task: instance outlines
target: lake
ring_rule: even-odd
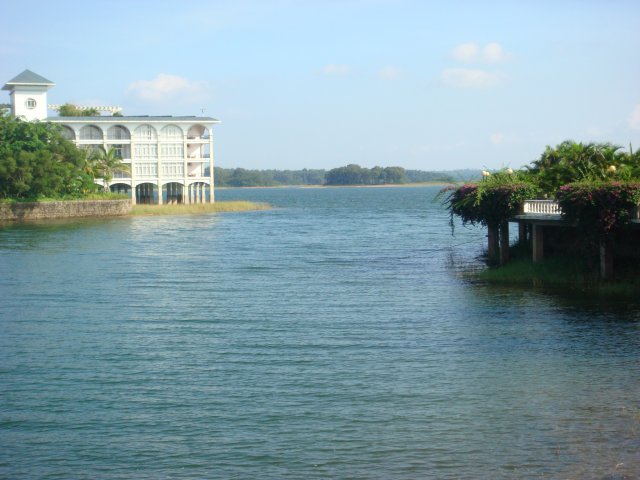
[[[314,479],[519,478],[618,479],[640,477],[640,304],[520,287],[493,287],[470,279],[464,272],[479,268],[486,232],[457,225],[452,237],[448,214],[434,198],[438,187],[407,188],[219,189],[216,198],[271,202],[269,211],[191,216],[139,217],[13,225],[0,228],[0,478],[117,478],[158,479],[209,478]]]

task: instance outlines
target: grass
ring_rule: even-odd
[[[566,255],[547,258],[540,262],[532,263],[530,250],[525,257],[516,247],[516,255],[510,262],[503,266],[484,269],[472,274],[477,279],[491,284],[506,285],[516,285],[558,289],[583,292],[589,292],[608,297],[623,296],[637,296],[640,292],[640,283],[638,283],[638,272],[619,268],[615,279],[605,281],[598,279],[597,272],[590,271],[581,257]]]
[[[236,212],[262,210],[266,210],[271,208],[269,204],[244,201],[219,201],[212,204],[195,204],[157,205],[141,204],[133,205],[131,213],[134,215],[165,215],[196,214],[218,212]]]

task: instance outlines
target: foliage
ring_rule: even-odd
[[[97,108],[91,107],[82,108],[72,104],[68,103],[60,106],[59,111],[59,115],[63,117],[88,117],[99,116],[99,112]]]
[[[565,219],[574,224],[587,235],[596,235],[600,236],[607,235],[629,223],[633,211],[640,202],[640,183],[626,182],[580,182],[562,185],[556,195]]]
[[[405,170],[401,167],[388,167],[384,168],[376,166],[371,169],[364,168],[354,164],[350,164],[346,166],[333,169],[327,172],[325,176],[325,183],[328,185],[371,185],[394,184],[400,184],[407,183],[407,178]]]
[[[110,148],[106,151],[102,149],[90,151],[88,160],[89,170],[94,178],[101,178],[104,182],[104,190],[109,192],[109,187],[115,173],[121,173],[130,172],[130,165],[123,163],[116,149]]]
[[[305,169],[301,170],[250,170],[241,168],[229,169],[218,167],[214,167],[214,176],[215,186],[220,187],[245,187],[268,186],[299,185],[323,185],[325,172],[326,171]]]
[[[247,187],[270,186],[313,185],[325,185],[325,177],[328,172],[323,169],[279,170],[270,169],[266,170],[253,170],[240,168],[230,169],[214,167],[215,187]],[[369,169],[358,167],[360,173],[353,178],[355,183],[334,183],[337,185],[398,183],[393,179],[402,178],[402,174],[397,169],[404,170],[399,167],[394,167]],[[413,182],[456,182],[455,176],[449,172],[434,172],[415,170],[406,170],[402,183]]]
[[[456,188],[449,187],[442,192],[445,193],[450,192],[444,202],[450,212],[451,216],[459,216],[464,224],[480,224],[484,226],[496,227],[519,213],[525,199],[535,197],[538,192],[538,188],[526,178],[526,175],[504,171],[488,176],[482,182],[466,184]]]
[[[534,161],[528,169],[542,190],[552,195],[562,186],[569,183],[583,181],[601,181],[613,179],[628,179],[640,173],[639,164],[640,156],[621,151],[621,147],[607,143],[592,143],[586,144],[566,141],[553,148],[548,145],[538,160]]]
[[[429,182],[448,183],[455,183],[458,179],[454,172],[438,172],[415,170],[405,170],[406,177],[408,182],[413,183],[425,183]]]
[[[37,122],[28,122],[10,117],[0,117],[0,198],[31,199],[35,200],[41,198],[79,197],[96,189],[92,177],[86,170],[86,155],[61,135],[57,127],[49,123]]]

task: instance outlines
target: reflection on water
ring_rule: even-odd
[[[432,198],[437,188],[369,189],[263,189],[219,191],[218,198],[269,202],[278,208],[268,211],[218,215],[133,218],[53,224],[13,225],[0,231],[0,477],[201,478],[633,478],[640,475],[640,326],[638,305],[551,291],[490,286],[469,281],[462,272],[482,265],[478,258],[485,241],[483,230],[458,228],[452,238],[447,215]]]

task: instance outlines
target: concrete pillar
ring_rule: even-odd
[[[158,205],[163,205],[162,184],[161,180],[158,180],[157,184],[158,192]]]
[[[533,262],[538,262],[542,260],[544,255],[544,231],[541,225],[534,224],[532,227],[532,247],[533,253],[532,258]]]
[[[505,265],[509,260],[510,255],[509,248],[509,226],[508,222],[504,222],[500,227],[499,231],[500,241],[500,265]]]
[[[527,224],[523,222],[518,222],[518,239],[520,243],[523,243],[527,241]]]
[[[209,167],[210,171],[209,180],[210,202],[212,205],[215,201],[214,192],[214,161],[213,138],[213,130],[211,127],[209,130]]]
[[[499,244],[498,229],[494,227],[488,227],[488,236],[487,234],[488,242],[488,255],[491,262],[496,261],[499,257]]]
[[[600,275],[602,279],[611,279],[613,276],[613,252],[612,243],[610,239],[606,238],[601,238],[599,247],[600,253]]]

